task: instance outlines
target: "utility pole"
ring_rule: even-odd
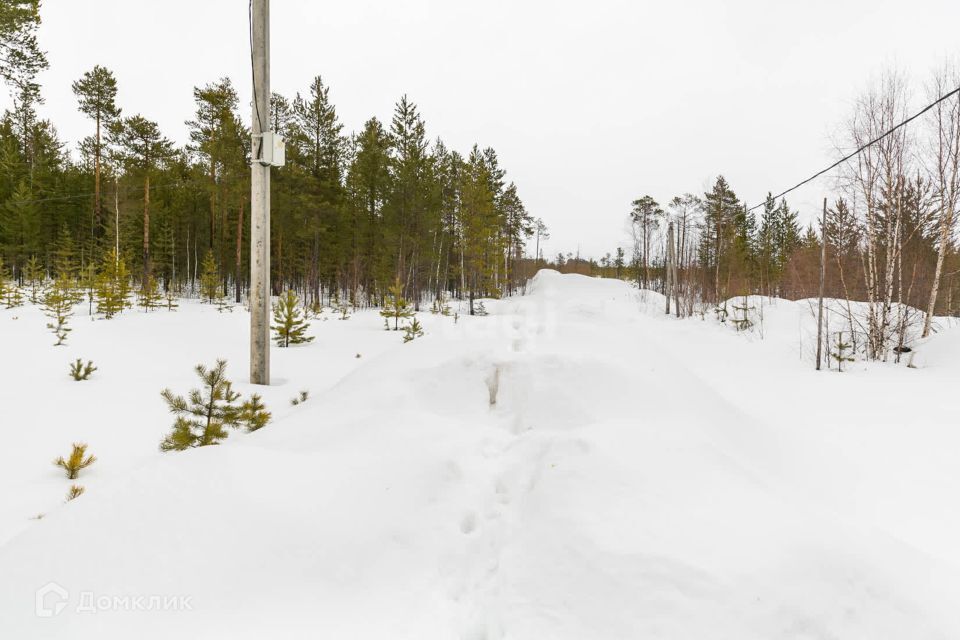
[[[823,305],[827,239],[826,234],[827,197],[823,199],[823,209],[821,227],[821,258],[820,269],[819,292],[818,319],[816,365],[817,370],[821,369],[823,321]]]
[[[270,215],[270,165],[262,163],[264,142],[263,133],[270,130],[269,25],[269,0],[252,0],[251,19],[251,41],[253,92],[251,171],[251,275],[249,300],[251,317],[250,334],[250,381],[254,384],[268,385],[270,381]]]

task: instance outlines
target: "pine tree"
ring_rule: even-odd
[[[53,464],[64,469],[68,479],[76,479],[81,471],[96,462],[97,458],[95,456],[86,454],[88,445],[83,443],[73,443],[70,455],[66,458],[61,456],[54,460]]]
[[[177,297],[172,288],[169,288],[164,295],[164,303],[168,311],[175,311],[179,306]]]
[[[41,21],[40,12],[40,2],[36,0],[7,0],[0,7],[0,78],[11,86],[16,87],[32,84],[37,74],[48,66],[45,54],[39,47],[36,36]]]
[[[76,361],[70,364],[70,376],[76,381],[84,381],[89,379],[89,378],[97,369],[89,359],[85,366],[79,357]]]
[[[268,424],[272,417],[271,413],[267,411],[260,395],[252,394],[250,399],[243,403],[239,420],[240,425],[244,427],[249,433],[260,429]]]
[[[204,257],[201,267],[200,286],[201,299],[208,304],[216,304],[223,297],[220,278],[218,271],[217,263],[212,250],[208,250]]]
[[[68,491],[65,502],[68,502],[74,500],[85,492],[85,488],[82,486],[73,484]]]
[[[389,322],[392,319],[394,323],[393,331],[399,330],[399,324],[400,320],[412,317],[414,313],[409,304],[402,294],[403,286],[398,276],[393,285],[388,289],[389,293],[380,314],[385,320],[385,328],[390,331]]]
[[[148,311],[159,308],[163,305],[163,297],[160,291],[158,282],[152,274],[148,274],[145,279],[141,284],[141,287],[138,293],[138,306],[143,307],[144,311]]]
[[[83,291],[88,303],[88,314],[93,315],[93,303],[96,297],[98,280],[97,265],[92,261],[81,270],[79,284],[80,289]]]
[[[842,367],[844,362],[854,362],[855,359],[850,351],[853,346],[849,343],[843,341],[843,331],[837,333],[837,339],[833,346],[832,357],[838,362],[838,371],[842,372]]]
[[[293,291],[287,290],[278,299],[273,308],[273,329],[276,333],[274,339],[279,347],[287,347],[291,344],[298,344],[311,342],[314,338],[305,334],[310,325],[305,319],[303,313],[299,307],[299,299]]]
[[[14,282],[12,282],[10,272],[3,261],[2,255],[0,256],[0,301],[6,301],[7,297],[16,286]]]
[[[31,256],[24,267],[23,276],[28,288],[28,299],[32,304],[36,304],[40,301],[40,297],[43,290],[44,279],[45,277],[44,270],[36,256]]]
[[[423,336],[423,330],[421,325],[416,317],[413,317],[411,322],[404,326],[404,331],[403,342],[406,343]]]
[[[46,326],[57,336],[57,341],[54,346],[59,346],[64,344],[71,329],[68,325],[69,318],[73,315],[73,307],[81,301],[82,297],[74,288],[74,284],[69,274],[65,272],[58,276],[44,294],[42,304],[43,312],[53,321]]]
[[[110,138],[117,152],[117,158],[128,172],[138,172],[143,181],[142,276],[144,280],[152,272],[150,230],[151,232],[151,175],[172,158],[173,154],[173,143],[162,135],[157,124],[138,115],[115,121],[110,128]]]
[[[18,307],[23,304],[23,298],[21,290],[13,282],[6,290],[3,301],[5,308],[9,309]]]
[[[187,397],[174,395],[170,389],[165,389],[161,394],[167,405],[170,412],[177,416],[172,432],[160,443],[160,451],[183,450],[190,448],[217,444],[228,436],[227,428],[239,428],[243,417],[243,407],[236,404],[241,395],[232,389],[232,384],[226,377],[225,372],[227,364],[225,360],[217,360],[216,365],[210,369],[202,365],[197,365],[195,371],[202,381],[202,389],[192,389]]]
[[[118,256],[113,249],[104,259],[102,268],[97,280],[96,294],[97,312],[102,314],[107,318],[111,318],[129,306],[130,285],[129,276],[124,259]]]
[[[102,159],[104,150],[103,139],[103,130],[113,125],[120,116],[121,111],[116,105],[117,83],[112,71],[98,65],[71,85],[73,90],[78,99],[79,110],[95,122],[95,130],[91,146],[94,169],[94,208],[93,233],[96,238],[102,237],[104,232],[104,219],[101,192]]]

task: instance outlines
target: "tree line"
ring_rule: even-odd
[[[71,153],[52,123],[36,115],[44,96],[34,77],[47,63],[35,40],[39,1],[17,0],[0,9],[0,68],[14,102],[0,119],[0,254],[12,278],[21,283],[32,258],[51,279],[65,268],[77,279],[89,268],[105,269],[123,260],[137,288],[156,280],[165,291],[196,292],[206,257],[213,256],[222,292],[240,302],[248,285],[250,135],[233,82],[225,77],[194,88],[195,111],[187,121],[189,143],[178,147],[147,114],[126,114],[121,107],[121,83],[107,67],[95,66],[72,84],[78,108],[89,120],[90,132]],[[324,82],[318,75],[302,93],[271,96],[270,124],[287,139],[286,166],[273,172],[271,237],[273,293],[294,289],[310,302],[342,296],[356,306],[379,305],[397,280],[415,305],[447,294],[467,298],[508,294],[519,286],[524,246],[541,223],[526,211],[515,184],[510,182],[494,148],[475,146],[464,155],[429,137],[419,107],[405,95],[397,101],[389,124],[370,117],[359,132],[346,133]]]
[[[730,315],[726,300],[754,294],[792,299],[813,298],[819,294],[821,258],[825,257],[824,295],[841,301],[845,336],[862,336],[863,351],[868,358],[881,359],[904,351],[911,330],[923,338],[931,334],[935,315],[960,315],[960,255],[956,240],[957,209],[960,204],[960,95],[939,102],[919,119],[881,139],[838,169],[827,197],[826,212],[814,211],[816,223],[800,226],[797,212],[786,201],[770,195],[752,212],[723,176],[718,176],[707,193],[676,196],[663,206],[648,194],[633,201],[629,213],[633,246],[621,247],[595,261],[568,253],[536,264],[570,272],[634,279],[640,287],[665,292],[667,226],[672,224],[677,270],[678,315],[703,313],[711,309],[722,318]],[[911,114],[912,92],[905,76],[888,70],[859,97],[843,129],[839,152],[856,150],[894,128]],[[960,68],[949,61],[930,75],[919,96],[923,104],[931,104],[960,86]],[[856,301],[865,303],[861,312]]]

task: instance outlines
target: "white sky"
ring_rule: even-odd
[[[918,105],[927,73],[946,56],[960,53],[958,0],[768,1],[556,1],[352,0],[340,2],[272,0],[272,89],[288,95],[305,90],[312,76],[322,74],[347,131],[356,130],[373,114],[388,123],[394,102],[405,92],[419,105],[431,135],[464,152],[475,142],[495,148],[531,213],[544,219],[552,231],[546,254],[562,249],[597,256],[627,243],[625,222],[631,199],[648,193],[663,203],[684,191],[702,192],[719,172],[725,175],[738,195],[752,204],[799,181],[835,158],[832,140],[858,91],[886,64],[892,63],[916,79]],[[43,0],[41,39],[52,66],[41,78],[47,102],[42,110],[71,144],[90,133],[91,125],[77,111],[70,83],[95,64],[109,66],[118,76],[121,108],[158,121],[168,136],[182,143],[186,138],[185,120],[193,116],[192,88],[228,74],[239,88],[242,105],[250,102],[247,0]],[[807,219],[825,194],[823,185],[805,189],[789,199]]]

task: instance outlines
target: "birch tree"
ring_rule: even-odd
[[[934,106],[929,124],[932,151],[929,155],[931,165],[929,169],[935,192],[935,202],[939,209],[937,259],[922,334],[924,338],[929,335],[939,292],[945,257],[948,251],[954,223],[957,205],[960,198],[960,97],[955,97]],[[928,97],[932,101],[960,85],[960,71],[955,64],[946,64],[934,77],[928,87]]]

